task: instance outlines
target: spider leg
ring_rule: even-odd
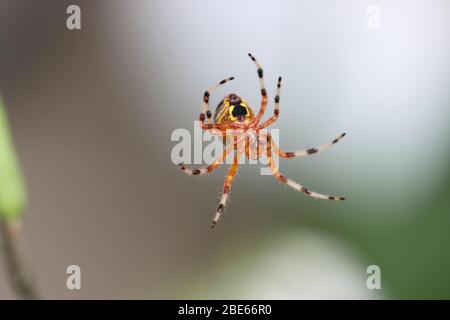
[[[212,135],[217,135],[215,136],[223,137],[225,134],[222,130],[218,129],[207,129],[209,130],[205,130],[207,131]]]
[[[283,157],[284,158],[303,157],[312,155],[323,151],[329,148],[341,140],[341,139],[347,134],[343,133],[342,134],[332,141],[328,143],[315,147],[309,149],[296,151],[292,152],[285,152],[280,149],[276,144],[276,143],[272,141],[272,145],[279,156]]]
[[[237,152],[237,146],[235,143],[234,158],[233,163],[231,166],[227,176],[226,176],[224,184],[223,191],[219,205],[212,221],[211,228],[214,228],[218,222],[225,208],[226,203],[229,195],[232,183],[238,168],[238,160],[242,153],[241,152]]]
[[[251,156],[250,153],[251,150],[249,149],[251,148],[250,145],[250,141],[249,137],[245,137],[245,154],[248,159],[250,159]]]
[[[296,190],[316,199],[333,200],[338,201],[345,200],[345,197],[325,195],[312,191],[296,182],[288,178],[279,172],[279,169],[275,165],[272,156],[272,152],[271,148],[272,144],[271,136],[269,134],[267,137],[267,155],[270,168],[272,172],[276,179],[285,184],[291,187]]]
[[[208,120],[210,120],[212,115],[210,110],[209,103],[209,98],[211,93],[216,89],[222,85],[234,79],[234,77],[231,77],[224,79],[206,90],[203,95],[203,101],[202,110],[199,118],[202,125],[203,125],[205,120],[205,115],[208,123]]]
[[[229,145],[223,152],[222,155],[218,156],[210,165],[196,169],[190,169],[185,166],[183,162],[179,164],[180,169],[188,175],[194,176],[197,175],[205,175],[211,172],[216,169],[221,165],[222,165],[228,154],[230,152],[233,150],[233,145]]]
[[[243,125],[237,124],[224,123],[222,124],[207,124],[203,123],[201,119],[200,120],[201,124],[201,128],[204,130],[216,130],[225,131],[228,129],[236,129],[243,128]]]
[[[265,143],[266,143],[266,139],[264,137],[264,141],[260,142],[259,132],[255,132],[256,136],[252,135],[245,135],[245,153],[246,157],[250,160],[256,160],[260,159],[263,152]]]
[[[205,123],[205,116],[206,118],[206,122],[211,122],[212,113],[211,113],[209,105],[209,98],[211,93],[216,89],[222,85],[234,79],[234,77],[229,77],[219,82],[204,92],[202,110],[199,117],[201,128],[205,130],[210,130],[214,129],[225,130],[229,128],[239,128],[243,126],[236,124],[217,124]]]
[[[278,79],[277,85],[276,94],[274,98],[274,115],[268,119],[260,125],[259,126],[260,129],[265,128],[270,125],[276,121],[279,115],[279,107],[280,97],[281,83],[282,79],[280,76]]]
[[[262,97],[260,110],[252,122],[251,125],[257,124],[263,115],[265,111],[267,104],[267,92],[265,88],[264,80],[263,75],[263,70],[261,66],[252,54],[248,53],[248,54],[251,59],[255,64],[257,68],[257,72],[259,79],[260,88]]]

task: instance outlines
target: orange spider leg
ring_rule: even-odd
[[[256,146],[253,148],[256,149],[254,152],[256,155],[256,159],[260,159],[266,149],[266,142],[267,132],[264,130],[262,130],[256,129],[257,134],[256,139]]]
[[[254,131],[256,136],[252,144],[250,136],[246,135],[245,138],[245,151],[246,157],[250,160],[258,160],[261,156],[264,149],[260,147],[260,143],[258,134],[255,129]],[[252,130],[254,129],[249,129]]]
[[[251,59],[255,64],[257,68],[257,72],[259,80],[260,86],[261,95],[262,97],[260,110],[259,111],[255,118],[254,118],[250,124],[250,126],[258,124],[259,121],[265,112],[267,104],[267,92],[265,88],[264,80],[263,75],[263,70],[261,66],[252,54],[248,53],[248,54]]]
[[[204,129],[208,132],[213,135],[219,136],[222,137],[225,135],[224,132],[224,130],[216,129]]]
[[[224,211],[225,207],[231,188],[232,183],[237,171],[238,167],[238,160],[242,153],[237,151],[237,143],[235,139],[234,148],[234,156],[233,163],[231,166],[227,176],[226,177],[224,183],[223,191],[219,205],[212,221],[211,228],[214,228],[218,222],[221,216]]]
[[[227,124],[229,123],[223,124],[207,124],[203,123],[201,119],[200,120],[201,124],[201,128],[204,130],[212,130],[217,129],[223,131],[227,130],[228,129],[237,129],[244,128],[244,126],[239,124]]]
[[[248,135],[245,139],[245,154],[248,159],[250,159],[251,155],[250,154],[250,141]]]
[[[223,155],[218,156],[211,164],[205,167],[202,167],[198,169],[190,169],[188,168],[182,163],[179,164],[180,169],[184,172],[189,175],[205,175],[211,172],[217,168],[221,165],[222,165],[227,156],[233,149],[233,145],[231,144],[225,148],[222,154]]]
[[[258,159],[261,158],[264,151],[264,148],[260,146],[259,140],[258,142],[257,150],[258,158]]]
[[[272,157],[272,140],[270,134],[268,134],[267,139],[267,156],[270,168],[273,174],[277,180],[291,187],[296,190],[316,199],[333,200],[338,201],[345,200],[345,197],[325,195],[312,191],[296,182],[288,178],[279,172],[279,169],[276,167]]]

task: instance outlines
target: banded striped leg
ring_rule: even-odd
[[[231,144],[225,148],[222,154],[223,155],[218,156],[210,165],[196,169],[190,169],[185,166],[183,162],[179,164],[180,169],[188,175],[205,175],[211,172],[223,164],[229,152],[233,151],[233,144]]]
[[[205,130],[217,129],[221,130],[225,130],[228,128],[238,128],[242,126],[235,124],[217,124],[205,123],[205,117],[207,122],[211,122],[212,114],[210,110],[209,103],[210,94],[216,89],[222,85],[234,79],[234,77],[229,77],[219,82],[204,92],[202,110],[199,117],[201,128]]]
[[[267,137],[267,156],[270,168],[272,172],[276,179],[285,184],[291,187],[296,190],[316,199],[331,200],[338,201],[345,200],[345,197],[325,195],[312,191],[296,182],[288,178],[279,172],[279,169],[276,167],[272,157],[272,152],[271,148],[272,144],[271,136],[269,134]]]
[[[276,94],[274,98],[274,115],[268,119],[259,126],[260,129],[268,127],[270,125],[276,121],[279,115],[279,105],[280,99],[281,83],[282,79],[280,76],[278,79],[277,85]]]
[[[214,228],[215,226],[218,222],[225,208],[226,203],[229,195],[232,183],[238,168],[238,160],[241,155],[241,152],[237,152],[237,147],[235,144],[235,150],[233,163],[230,168],[229,172],[225,180],[224,184],[223,191],[219,205],[212,221],[211,228]]]
[[[267,92],[265,88],[264,80],[263,75],[263,70],[261,66],[252,54],[248,53],[248,54],[251,59],[255,64],[257,68],[257,72],[259,80],[260,87],[262,99],[260,109],[258,113],[254,119],[251,124],[255,124],[258,123],[261,118],[264,114],[266,109],[267,103]]]
[[[328,143],[315,147],[309,149],[296,151],[292,152],[285,152],[280,149],[276,144],[276,143],[272,141],[272,145],[279,156],[283,157],[284,158],[303,157],[312,155],[326,150],[338,142],[344,137],[345,137],[346,133],[342,133],[342,134],[332,141]]]

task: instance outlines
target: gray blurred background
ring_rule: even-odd
[[[8,111],[14,139],[27,182],[29,204],[24,221],[28,256],[42,297],[70,299],[113,298],[290,298],[450,298],[450,233],[449,85],[450,81],[450,2],[445,0],[347,1],[133,1],[62,1],[0,0],[0,89]],[[260,176],[258,166],[242,166],[231,191],[231,203],[217,228],[211,232],[209,225],[217,204],[226,171],[225,167],[206,177],[186,177],[171,161],[171,132],[178,127],[193,131],[193,121],[198,119],[204,89],[227,76],[237,77],[211,97],[215,106],[227,92],[237,92],[258,111],[260,97],[255,68],[246,55],[251,51],[264,66],[269,99],[273,98],[277,76],[283,75],[280,119],[272,127],[280,129],[280,146],[288,151],[320,145],[347,131],[348,137],[328,151],[312,157],[280,161],[281,172],[318,192],[347,196],[347,202],[316,201],[279,184],[272,176]],[[66,28],[66,7],[72,3],[81,6],[82,30],[71,31]],[[78,264],[82,271],[82,291],[66,290],[67,265]],[[368,290],[366,268],[373,263],[381,268],[382,290]],[[381,8],[381,30],[367,29],[367,6],[375,4]],[[0,266],[0,299],[14,298]]]

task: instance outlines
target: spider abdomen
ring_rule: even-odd
[[[214,116],[214,123],[219,124],[235,123],[244,124],[248,124],[254,117],[252,109],[249,106],[244,100],[235,94],[229,94],[219,103],[216,109]]]

